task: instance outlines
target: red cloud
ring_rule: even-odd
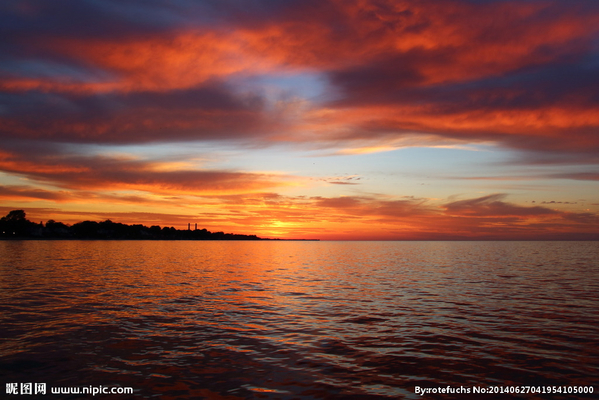
[[[286,185],[282,177],[264,174],[219,170],[198,170],[174,168],[167,168],[169,163],[160,163],[133,159],[96,156],[38,156],[36,160],[28,161],[22,155],[4,153],[0,159],[0,170],[24,176],[36,181],[76,190],[138,190],[164,194],[183,193],[188,194],[211,193],[239,193],[259,191],[268,188]]]
[[[383,144],[408,135],[441,137],[470,142],[491,141],[531,151],[586,153],[597,150],[599,121],[595,96],[598,85],[596,68],[588,62],[599,27],[599,9],[590,2],[565,3],[538,1],[525,2],[413,1],[332,1],[291,3],[263,19],[254,14],[244,22],[234,17],[226,28],[216,24],[166,31],[137,33],[126,29],[122,35],[85,36],[49,35],[31,40],[25,37],[21,44],[30,52],[85,71],[81,76],[29,76],[15,72],[0,79],[0,86],[15,98],[0,120],[0,132],[7,137],[50,139],[56,141],[105,143],[248,138],[263,141],[277,140],[321,142],[325,146],[366,139]],[[263,103],[261,96],[242,97],[225,83],[233,77],[270,73],[293,75],[297,73],[318,73],[329,78],[335,101],[316,105],[287,124]]]

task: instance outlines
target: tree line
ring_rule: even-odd
[[[101,239],[124,240],[263,240],[255,235],[246,235],[218,232],[211,232],[205,229],[179,230],[173,227],[167,227],[153,226],[149,227],[139,224],[129,225],[108,220],[102,222],[90,221],[84,221],[71,225],[49,220],[45,224],[29,221],[24,210],[13,210],[0,219],[0,238],[7,239]]]

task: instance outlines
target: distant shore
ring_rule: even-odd
[[[259,238],[261,237],[245,239],[243,238],[205,239],[183,238],[91,238],[87,237],[83,238],[71,237],[22,237],[16,236],[14,237],[0,236],[0,241],[24,241],[22,240],[31,241],[233,241],[237,240],[244,241],[321,241],[321,239],[296,239],[274,238]]]
[[[100,222],[92,221],[84,221],[71,225],[66,224],[52,220],[45,222],[36,223],[26,219],[26,213],[22,210],[13,210],[0,219],[0,240],[246,240],[270,240],[319,241],[319,239],[297,239],[261,238],[255,235],[250,235],[209,231],[205,229],[198,229],[196,223],[193,230],[190,222],[187,229],[180,230],[173,227],[161,227],[156,225],[149,227],[139,224],[129,225],[108,220]]]

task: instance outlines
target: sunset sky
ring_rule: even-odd
[[[86,219],[186,228],[188,223],[210,230],[284,238],[357,239],[599,239],[599,0],[402,0],[255,0],[162,0],[44,1],[10,0],[0,3],[0,213],[5,216],[12,209],[25,209],[28,219],[37,222],[52,219],[72,224]]]

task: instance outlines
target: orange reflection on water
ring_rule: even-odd
[[[159,392],[167,398],[207,395],[252,398],[252,393],[300,396],[305,389],[318,398],[326,398],[337,389],[342,394],[402,397],[406,388],[423,381],[462,385],[489,378],[513,385],[547,381],[560,374],[570,384],[588,381],[597,329],[592,317],[597,312],[597,248],[593,243],[423,242],[253,242],[33,241],[29,242],[0,242],[0,253],[5,261],[0,271],[1,326],[7,339],[2,345],[3,363],[11,367],[11,379],[43,379],[49,381],[99,383],[114,382],[140,388],[145,397]]]

